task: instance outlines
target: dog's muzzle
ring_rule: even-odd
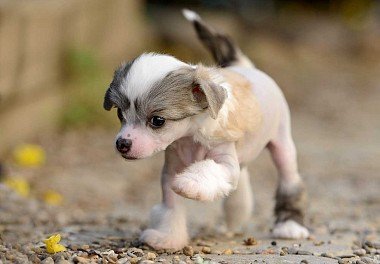
[[[118,151],[122,154],[126,154],[130,151],[132,144],[132,140],[130,139],[118,138],[116,142],[116,147]]]

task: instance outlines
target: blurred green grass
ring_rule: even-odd
[[[95,52],[84,49],[69,49],[65,58],[64,65],[65,76],[67,76],[67,83],[65,91],[65,100],[64,107],[60,122],[60,126],[62,130],[73,129],[78,129],[85,128],[89,126],[101,126],[99,127],[114,126],[117,124],[116,117],[103,109],[103,102],[104,94],[111,80],[107,70],[101,67]]]

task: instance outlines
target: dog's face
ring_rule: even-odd
[[[112,107],[117,108],[117,114],[122,126],[116,138],[116,148],[125,159],[135,159],[144,158],[164,149],[173,142],[182,137],[190,135],[194,129],[194,118],[203,115],[209,115],[215,119],[226,97],[226,91],[218,83],[208,70],[201,66],[191,66],[167,55],[161,55],[148,53],[140,56],[134,60],[121,66],[115,73],[114,78],[105,95],[104,108],[109,111]]]

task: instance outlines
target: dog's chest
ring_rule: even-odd
[[[194,141],[192,137],[185,137],[187,138],[182,138],[176,141],[173,146],[176,152],[177,156],[185,166],[188,166],[193,163],[205,159],[208,149],[200,144]]]

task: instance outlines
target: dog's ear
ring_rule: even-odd
[[[195,100],[200,104],[203,109],[208,108],[209,113],[212,118],[216,119],[220,110],[222,107],[227,97],[227,93],[226,89],[219,84],[218,76],[214,76],[216,75],[208,69],[200,65],[199,64],[195,70],[195,80],[192,89],[192,93]]]
[[[108,88],[105,94],[104,99],[103,106],[105,110],[110,111],[111,109],[114,105],[114,104],[111,99],[111,92],[110,88]]]

